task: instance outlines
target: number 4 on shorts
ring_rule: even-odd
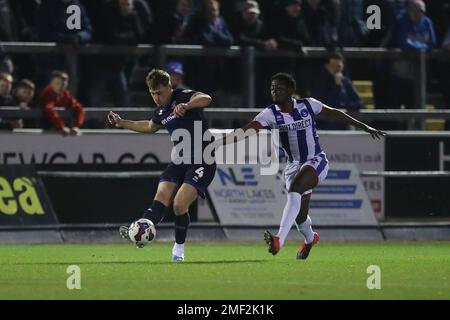
[[[203,169],[204,171],[204,167],[201,167],[196,170],[195,171],[196,174],[198,178],[202,178],[204,174]]]

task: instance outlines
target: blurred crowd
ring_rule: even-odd
[[[412,107],[412,68],[407,61],[390,62],[384,61],[347,63],[338,50],[343,47],[376,47],[399,48],[406,50],[441,48],[450,50],[450,6],[449,1],[394,0],[144,0],[0,0],[0,41],[23,41],[54,42],[79,46],[87,44],[134,45],[139,43],[162,44],[198,44],[206,46],[223,47],[232,45],[255,46],[258,50],[271,51],[282,49],[295,51],[302,55],[306,46],[327,47],[331,54],[323,61],[288,61],[284,59],[256,62],[256,105],[261,106],[270,102],[267,81],[272,73],[282,71],[293,73],[299,84],[299,96],[310,95],[332,106],[356,110],[364,107],[349,75],[361,78],[370,73],[374,83],[375,107],[397,108],[401,106]],[[83,106],[101,107],[110,99],[119,107],[131,106],[129,88],[131,75],[137,65],[152,67],[152,58],[142,59],[127,55],[101,55],[85,57],[80,61],[81,69],[79,101],[70,95],[67,89],[68,77],[68,64],[64,56],[55,54],[9,55],[0,46],[0,106],[19,106],[23,109],[41,107],[48,117],[48,124],[68,135],[77,135],[84,118]],[[184,81],[194,88],[212,94],[226,90],[226,95],[216,94],[223,106],[233,106],[233,102],[221,99],[240,95],[240,65],[215,57],[202,57],[201,61],[186,58],[168,63],[165,69],[171,73],[175,85],[187,87]],[[443,63],[432,70],[439,81],[437,87],[446,96],[446,104],[450,105],[449,63]],[[67,8],[70,4],[80,7],[81,28],[72,30],[67,27]],[[371,15],[365,9],[371,5],[378,5],[381,13],[379,29],[369,29],[366,22]],[[72,109],[76,115],[73,125],[66,125],[55,110],[56,106],[64,106]],[[0,121],[0,128],[19,128],[27,125],[20,118],[12,121]]]

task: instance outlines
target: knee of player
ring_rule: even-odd
[[[302,178],[304,179],[297,179],[290,185],[289,192],[296,192],[302,194],[302,195],[307,191],[314,188],[317,185],[311,181],[307,178]]]
[[[166,194],[161,192],[157,192],[157,194],[155,196],[154,200],[156,200],[164,204],[166,207],[170,205],[171,201],[171,197],[170,196]]]
[[[288,191],[289,193],[294,192],[301,194],[307,190],[299,184],[292,183]]]
[[[173,210],[175,214],[175,215],[179,216],[187,213],[188,211],[188,205],[186,204],[182,201],[175,199],[174,203],[173,204]]]

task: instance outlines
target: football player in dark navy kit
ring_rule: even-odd
[[[215,161],[204,161],[203,157],[198,161],[194,162],[194,153],[189,150],[181,150],[180,157],[187,151],[187,161],[172,161],[161,175],[156,194],[151,207],[144,213],[144,217],[150,220],[156,225],[162,221],[167,207],[172,203],[175,216],[175,242],[172,252],[172,261],[184,261],[184,245],[190,220],[188,210],[189,206],[196,200],[199,195],[204,198],[208,186],[214,178],[216,167]],[[117,127],[123,128],[143,133],[154,133],[163,127],[167,129],[170,134],[175,145],[174,133],[178,129],[182,129],[190,134],[191,139],[192,151],[196,143],[200,143],[202,153],[210,142],[199,141],[195,141],[194,129],[200,126],[202,135],[208,129],[206,124],[203,120],[202,108],[209,106],[212,100],[209,95],[191,90],[172,89],[169,74],[162,70],[154,69],[147,75],[146,82],[150,93],[157,107],[151,120],[135,121],[122,119],[119,115],[111,111],[108,115],[109,122]],[[121,227],[120,232],[123,238],[128,238],[128,227]]]

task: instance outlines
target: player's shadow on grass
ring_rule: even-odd
[[[169,261],[88,261],[78,262],[74,261],[58,262],[32,262],[14,263],[14,265],[84,265],[107,264],[143,264],[158,265],[181,264],[233,264],[254,263],[258,263],[267,262],[267,259],[254,259],[252,260],[220,260],[198,261],[185,261],[180,263]]]
[[[264,259],[260,259],[256,260],[257,259],[253,260],[221,260],[201,261],[186,261],[182,263],[185,264],[231,264],[250,263],[259,263],[269,261]]]

